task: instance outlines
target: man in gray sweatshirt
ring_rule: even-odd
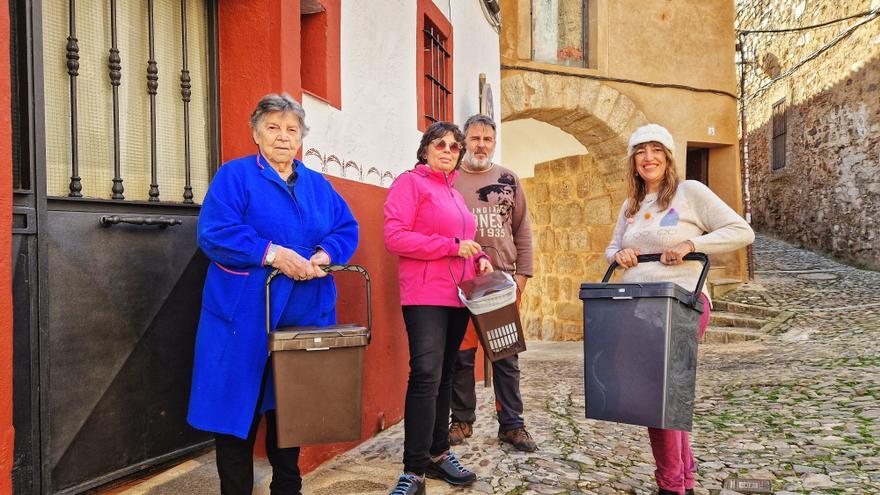
[[[496,125],[490,117],[478,114],[471,117],[465,122],[463,130],[466,136],[466,152],[455,184],[475,218],[477,230],[475,240],[484,246],[484,251],[491,257],[494,270],[501,270],[513,276],[521,293],[532,274],[532,242],[530,222],[524,192],[516,174],[492,161],[496,143]],[[492,363],[499,426],[498,439],[530,453],[538,448],[524,425],[518,357],[516,355]],[[478,338],[471,324],[457,355],[453,371],[453,383],[449,440],[450,445],[458,445],[472,435],[476,404],[474,369]]]

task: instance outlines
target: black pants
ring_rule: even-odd
[[[523,404],[520,391],[520,373],[517,354],[492,363],[493,377],[493,383],[496,401],[496,408],[500,430],[507,431],[517,428],[524,427],[523,412]],[[453,421],[472,423],[476,420],[476,398],[474,370],[475,366],[476,348],[471,348],[458,351],[453,370],[453,381],[451,397],[451,409]]]
[[[262,380],[260,397],[257,402],[257,410],[246,440],[232,435],[215,433],[216,460],[222,495],[252,495],[254,480],[253,465],[253,450],[261,415],[259,411],[262,400],[262,392],[265,388],[265,383],[271,368],[268,363]],[[265,440],[268,459],[272,467],[272,480],[270,484],[270,495],[301,495],[302,480],[298,463],[300,447],[279,448],[277,444],[277,425],[275,411],[271,410],[265,413],[267,427]]]
[[[410,359],[410,372],[405,404],[404,470],[423,476],[432,455],[440,455],[449,449],[448,438],[448,421],[450,410],[450,400],[452,367],[465,332],[470,314],[467,309],[441,306],[403,306],[403,315],[408,336]]]

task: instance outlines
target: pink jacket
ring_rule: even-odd
[[[390,187],[384,206],[384,239],[387,250],[399,256],[399,281],[401,305],[431,305],[459,307],[463,306],[458,297],[457,283],[475,277],[477,261],[486,254],[481,253],[474,257],[466,260],[457,256],[460,239],[474,240],[476,228],[473,216],[467,208],[463,198],[453,185],[458,172],[454,171],[447,177],[442,173],[431,170],[427,165],[419,164],[412,170],[400,175]]]

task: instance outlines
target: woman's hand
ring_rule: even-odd
[[[683,257],[693,251],[693,245],[688,241],[683,241],[662,252],[660,262],[666,265],[677,265],[683,263]]]
[[[485,275],[494,271],[494,269],[491,263],[487,258],[483,257],[478,262],[477,275]]]
[[[482,251],[480,244],[472,240],[462,239],[460,241],[460,245],[459,249],[458,256],[464,258],[469,258],[473,256]]]
[[[329,255],[320,248],[316,253],[312,255],[309,261],[313,266],[316,270],[315,278],[323,278],[329,274],[320,267],[323,265],[329,265],[331,262]]]
[[[638,264],[637,256],[640,256],[640,251],[635,249],[626,248],[620,250],[615,254],[614,258],[620,267],[627,269],[637,266]]]
[[[275,258],[272,264],[272,268],[276,268],[289,278],[299,281],[308,280],[317,276],[314,265],[294,251],[278,245]]]

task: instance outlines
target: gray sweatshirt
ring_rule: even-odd
[[[530,223],[524,191],[516,174],[500,165],[495,164],[486,172],[472,172],[460,169],[454,186],[462,195],[476,222],[476,241],[484,246],[491,246],[483,249],[492,259],[493,267],[511,274],[521,274],[529,277],[533,276],[532,239]]]

